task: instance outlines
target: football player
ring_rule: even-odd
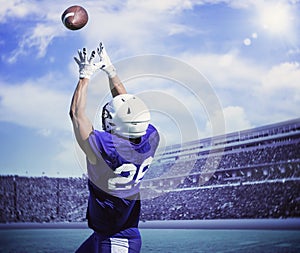
[[[74,58],[79,67],[79,80],[72,99],[70,110],[70,114],[76,139],[86,156],[89,195],[87,213],[88,226],[95,232],[78,248],[76,252],[140,252],[141,244],[141,239],[138,226],[140,211],[140,196],[139,189],[140,183],[148,169],[159,143],[159,135],[155,127],[150,124],[150,113],[144,102],[136,96],[128,93],[119,78],[102,43],[100,43],[97,53],[100,57],[100,61],[94,62],[96,54],[94,50],[89,57],[85,48],[78,52],[78,58]],[[85,111],[89,80],[98,69],[103,70],[109,77],[109,86],[113,99],[102,108],[102,124],[103,130],[95,130]]]

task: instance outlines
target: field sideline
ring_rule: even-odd
[[[272,230],[300,230],[300,218],[288,218],[286,219],[237,219],[215,220],[179,220],[157,221],[141,221],[139,224],[139,228],[144,229],[239,229]],[[41,228],[50,229],[67,229],[65,228],[74,229],[87,229],[87,222],[60,222],[58,223],[0,223],[0,229],[43,229]]]

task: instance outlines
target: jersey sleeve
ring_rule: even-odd
[[[151,146],[151,148],[153,151],[154,154],[159,144],[160,138],[159,134],[156,128],[151,124],[149,124],[149,126],[147,130],[147,133],[146,134]]]
[[[100,132],[96,130],[94,130],[90,135],[88,139],[90,146],[95,155],[99,158],[103,152],[103,146],[100,137]]]
[[[96,156],[99,163],[100,160],[102,165],[103,164],[103,160],[110,168],[114,168],[113,167],[112,161],[114,160],[115,155],[112,148],[113,143],[111,138],[111,134],[107,133],[108,132],[95,130],[90,134],[88,140],[91,148]]]

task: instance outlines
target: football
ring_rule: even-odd
[[[65,26],[67,28],[71,30],[78,30],[82,28],[87,24],[88,20],[88,14],[86,10],[82,7],[77,5],[75,5],[67,8],[63,13],[61,17],[62,21],[62,22]]]

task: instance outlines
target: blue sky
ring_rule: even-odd
[[[95,49],[103,40],[112,61],[117,67],[121,79],[125,66],[135,56],[151,55],[171,57],[195,69],[206,78],[219,101],[225,121],[226,132],[230,132],[282,121],[299,117],[300,93],[300,45],[299,22],[300,0],[273,1],[241,0],[207,0],[183,1],[175,0],[157,1],[120,0],[102,1],[68,1],[0,0],[0,141],[0,174],[13,174],[33,176],[80,176],[85,172],[83,157],[75,144],[68,113],[70,101],[78,78],[78,68],[73,59],[79,49],[85,46],[89,49]],[[211,136],[210,118],[205,109],[192,95],[183,91],[179,82],[150,76],[145,77],[125,82],[128,92],[141,93],[155,90],[162,94],[147,101],[156,105],[152,118],[162,135],[165,143],[169,144],[191,140],[196,135],[181,134],[189,128],[190,121],[179,108],[172,104],[164,103],[163,94],[168,94],[185,106],[195,120],[199,138]],[[99,107],[109,99],[107,81],[104,73],[98,72],[90,83],[88,112],[97,127]],[[61,22],[60,16],[67,7],[75,4],[83,5],[89,13],[89,23],[79,31],[68,31]],[[133,72],[141,66],[131,65]],[[180,123],[187,128],[178,129]],[[153,66],[161,64],[154,61]]]

